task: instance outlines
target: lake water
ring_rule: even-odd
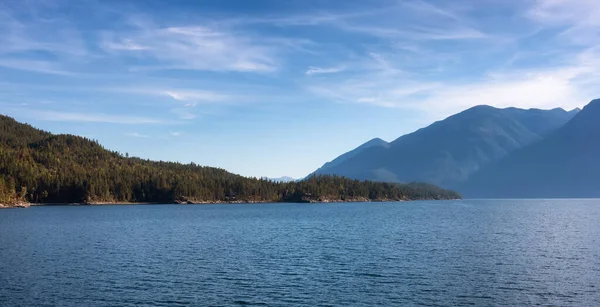
[[[525,305],[600,306],[600,200],[467,200],[457,201],[389,203],[212,205],[141,205],[74,207],[33,207],[28,209],[0,210],[0,306],[191,306],[203,305],[328,306],[413,306],[521,306]]]

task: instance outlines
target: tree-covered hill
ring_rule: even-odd
[[[360,181],[334,176],[314,176],[300,182],[278,183],[263,179],[247,178],[217,168],[169,162],[159,162],[127,157],[104,148],[96,141],[72,135],[55,135],[18,122],[11,118],[0,115],[0,203],[23,201],[39,203],[87,203],[142,202],[162,203],[185,202],[281,202],[385,200],[448,199],[460,198],[458,194],[429,185],[417,184],[406,185]]]

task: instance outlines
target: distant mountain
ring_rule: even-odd
[[[279,182],[284,183],[296,181],[296,179],[286,176],[282,176],[284,177],[275,178],[263,177],[263,179],[266,179],[275,182]]]
[[[600,100],[594,100],[565,125],[552,133],[542,140],[519,150],[510,155],[483,168],[460,187],[461,192],[468,197],[496,198],[541,198],[600,197]]]
[[[500,109],[488,106],[476,106],[410,134],[405,135],[390,143],[372,140],[326,164],[314,173],[319,174],[332,174],[364,180],[395,182],[425,182],[447,187],[455,187],[468,179],[470,175],[478,171],[482,166],[506,156],[513,151],[541,140],[545,136],[562,126],[578,113],[578,109],[568,112],[562,109],[545,110],[533,109],[528,110],[513,108]]]
[[[371,140],[348,152],[342,155],[331,161],[326,163],[320,168],[313,173],[316,174],[321,174],[330,173],[330,170],[335,170],[335,167],[341,164],[351,158],[356,156],[361,153],[370,148],[382,148],[386,149],[390,147],[390,144],[383,140],[379,138],[375,138]]]

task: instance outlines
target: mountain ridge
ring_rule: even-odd
[[[487,166],[477,173],[461,186],[457,188],[468,197],[505,198],[520,198],[553,197],[567,198],[574,197],[600,197],[600,176],[598,172],[600,166],[600,98],[589,103],[566,124],[539,142],[532,144],[517,151],[511,155]]]
[[[318,174],[318,173],[330,168],[334,167],[370,148],[378,148],[380,147],[385,148],[389,148],[390,144],[380,138],[373,138],[350,151],[341,155],[333,160],[325,163],[322,167],[318,169],[314,172],[307,176],[308,177],[314,174]]]
[[[315,172],[315,174],[334,174],[356,179],[392,182],[405,182],[418,181],[427,182],[446,187],[453,187],[464,181],[472,174],[479,170],[481,166],[505,156],[517,149],[540,140],[549,133],[560,127],[577,114],[576,110],[566,111],[560,107],[551,110],[508,108],[497,108],[485,105],[478,105],[405,135],[401,136],[389,143],[388,147],[375,146],[360,150],[349,157],[342,155],[343,159],[332,167],[326,164]]]

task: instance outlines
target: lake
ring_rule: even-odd
[[[0,210],[0,306],[220,306],[238,305],[259,306],[390,306],[514,306],[523,305],[600,306],[600,200],[464,200],[454,201],[387,203],[201,205],[142,205],[33,207],[26,209]]]

